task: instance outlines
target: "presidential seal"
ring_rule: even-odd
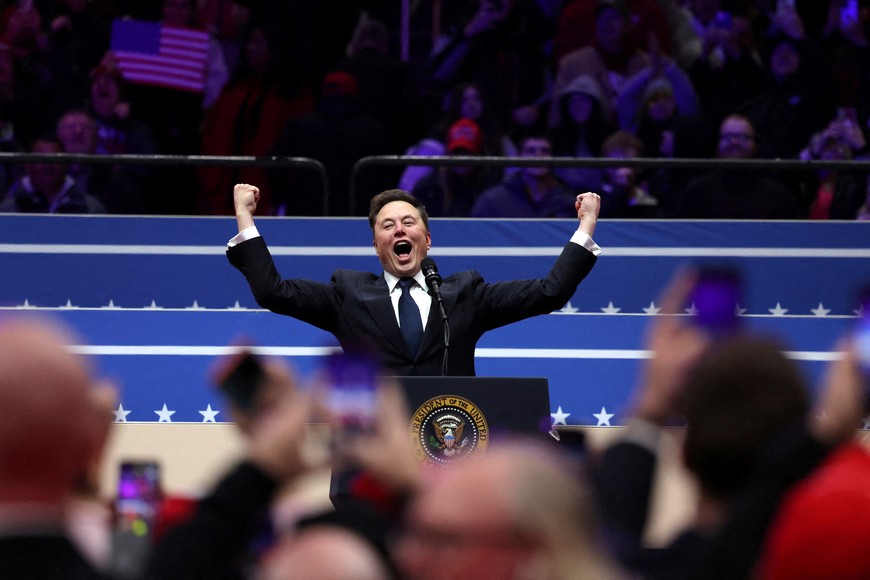
[[[486,418],[476,405],[467,399],[454,395],[444,395],[429,399],[417,408],[412,417],[411,427],[415,440],[415,449],[420,460],[437,464],[446,464],[470,455],[475,452],[487,448],[489,432]]]

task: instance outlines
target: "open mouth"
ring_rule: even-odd
[[[410,254],[412,249],[412,245],[406,241],[400,241],[394,245],[394,251],[396,255],[401,256],[405,256]]]

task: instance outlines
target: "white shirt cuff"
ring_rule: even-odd
[[[590,236],[579,229],[571,236],[570,242],[580,245],[592,253],[596,256],[600,255],[602,251],[600,247],[594,242]]]
[[[260,236],[256,226],[251,226],[241,231],[235,236],[228,241],[227,246],[228,248],[232,248],[238,244],[243,242]]]

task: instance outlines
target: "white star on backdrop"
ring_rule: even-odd
[[[570,413],[563,412],[560,405],[557,409],[556,413],[550,413],[553,421],[552,425],[567,425],[566,420]]]
[[[606,407],[601,406],[601,412],[592,414],[597,422],[597,426],[611,426],[611,420],[616,414],[607,412]],[[202,417],[202,423],[217,423],[216,418],[222,411],[213,408],[208,404],[206,410],[197,410]],[[559,405],[556,411],[551,413],[552,425],[567,425],[567,420],[572,414],[563,410]],[[160,410],[153,411],[158,417],[157,423],[172,423],[172,417],[177,411],[168,409],[165,402]],[[132,411],[120,405],[113,411],[115,423],[128,423],[128,416]],[[780,302],[776,302],[775,307],[767,309],[771,316],[784,317],[789,312],[789,308],[784,308]],[[823,302],[819,302],[817,307],[809,310],[816,317],[828,317],[832,310],[824,306]],[[663,310],[652,300],[648,306],[640,308],[646,315],[658,315]],[[620,314],[623,308],[617,307],[609,300],[607,306],[599,309],[603,314]],[[573,315],[581,311],[569,301],[557,312]],[[189,310],[206,310],[195,299],[191,305],[185,308]],[[693,302],[690,307],[683,309],[688,315],[697,315],[698,310]],[[61,309],[77,309],[81,307],[74,305],[69,298],[65,305],[57,307]],[[163,309],[153,298],[150,304],[141,308],[145,309]],[[735,314],[743,316],[748,310],[735,303]],[[233,306],[227,310],[249,310],[236,300]],[[110,299],[109,303],[101,308],[106,309],[122,309]],[[27,299],[16,308],[36,308]],[[851,311],[860,318],[864,313],[864,308],[860,307]],[[864,420],[864,429],[870,430],[870,416]]]
[[[782,308],[782,307],[778,301],[775,308],[773,309],[768,309],[769,312],[774,316],[784,316],[788,311],[788,309]]]
[[[117,409],[113,411],[115,417],[113,421],[121,423],[127,422],[127,415],[132,411],[123,409],[122,404],[119,404]]]
[[[198,411],[203,417],[202,423],[213,422],[214,424],[216,415],[221,412],[218,410],[212,410],[211,406],[209,403],[206,410],[202,410]]]
[[[811,309],[811,311],[815,316],[820,317],[825,316],[830,313],[830,309],[825,309],[821,301],[816,309]]]
[[[158,423],[172,423],[171,416],[177,411],[169,410],[164,402],[162,410],[156,410],[154,411],[159,417]]]
[[[596,426],[611,426],[610,420],[615,414],[607,413],[606,408],[602,406],[600,413],[592,414],[598,421]]]

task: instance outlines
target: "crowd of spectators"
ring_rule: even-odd
[[[870,90],[869,5],[863,0],[474,0],[445,3],[412,3],[409,28],[403,31],[398,6],[379,0],[344,2],[334,9],[301,0],[273,3],[250,0],[163,0],[159,4],[122,0],[39,0],[0,3],[0,140],[4,152],[31,152],[53,132],[68,153],[305,157],[322,163],[325,176],[309,169],[205,164],[199,167],[124,164],[101,171],[80,168],[72,172],[82,195],[95,197],[102,205],[59,202],[56,191],[31,190],[26,201],[20,195],[28,168],[7,162],[0,173],[0,196],[5,211],[93,211],[130,214],[232,215],[231,188],[237,182],[255,183],[264,194],[263,212],[272,215],[364,215],[369,197],[386,188],[421,189],[433,216],[467,217],[486,188],[517,182],[514,167],[492,162],[487,168],[370,166],[355,173],[360,158],[383,155],[450,155],[453,129],[459,121],[481,135],[473,147],[461,147],[461,155],[522,156],[520,143],[531,134],[548,138],[552,156],[576,159],[603,157],[864,160],[870,155]],[[869,216],[866,169],[781,170],[772,164],[721,179],[696,169],[650,168],[632,172],[630,185],[613,187],[613,175],[601,167],[569,165],[552,168],[568,199],[588,189],[613,197],[603,218],[865,219]],[[127,17],[207,31],[209,40],[202,90],[179,90],[126,79],[112,50],[113,20]],[[61,119],[71,113],[89,116],[97,135],[75,145],[61,134]],[[529,196],[526,218],[552,214]],[[693,199],[711,180],[718,189],[705,200]],[[609,137],[621,142],[617,156],[602,150]],[[743,118],[742,138],[722,125]],[[745,154],[726,154],[737,139]],[[475,217],[501,216],[477,209]],[[764,201],[769,185],[777,200]],[[640,141],[628,147],[626,132]]]
[[[192,497],[159,487],[135,498],[154,509],[134,512],[145,527],[129,529],[121,500],[99,488],[103,449],[110,434],[117,387],[100,379],[83,354],[68,347],[82,341],[56,320],[24,314],[0,320],[0,395],[5,411],[0,417],[0,569],[5,577],[125,580],[213,578],[264,580],[315,578],[323,580],[458,579],[616,580],[632,578],[863,579],[870,571],[866,515],[870,509],[866,487],[870,455],[860,430],[867,407],[865,385],[870,366],[860,334],[846,334],[835,347],[839,354],[812,390],[800,365],[785,354],[786,338],[739,325],[724,333],[679,314],[692,299],[697,273],[681,269],[659,299],[663,314],[650,321],[644,346],[653,354],[639,366],[627,426],[609,440],[588,446],[580,432],[563,429],[524,435],[492,432],[486,447],[444,464],[421,461],[409,428],[412,419],[402,390],[393,377],[378,377],[374,423],[351,430],[329,407],[327,374],[300,381],[281,357],[263,357],[262,387],[248,400],[228,398],[232,416],[245,443],[244,452],[211,487]],[[678,442],[687,472],[697,485],[693,515],[670,543],[650,542],[645,534],[656,486],[673,484],[656,473],[668,442]],[[292,502],[301,478],[329,467],[350,475],[345,491],[329,506]],[[232,374],[240,356],[232,354],[215,361],[213,379]],[[314,436],[309,423],[328,425],[331,437]]]

